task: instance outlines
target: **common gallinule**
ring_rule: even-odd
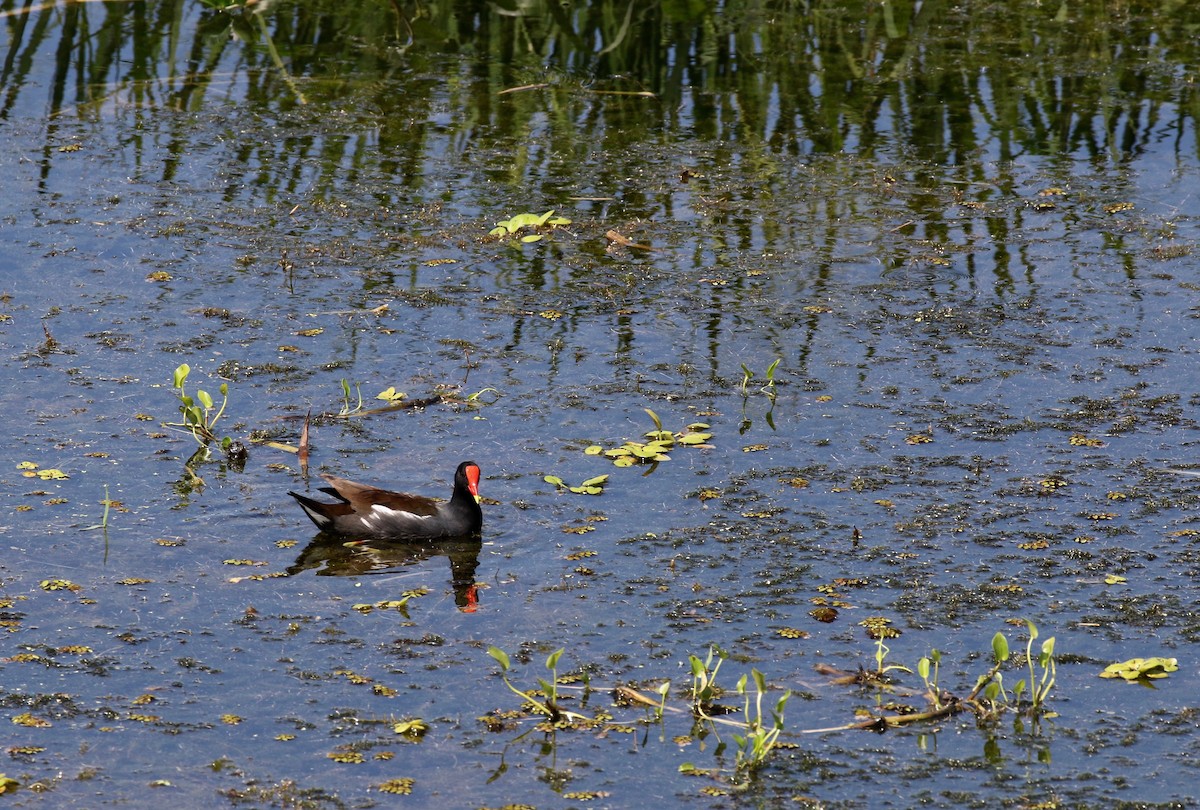
[[[453,492],[449,501],[373,488],[328,474],[320,476],[330,485],[319,490],[339,499],[337,503],[323,503],[294,492],[289,492],[321,531],[353,538],[366,538],[401,541],[419,541],[466,537],[478,533],[482,525],[482,513],[478,499],[479,466],[474,461],[464,461],[455,471]]]

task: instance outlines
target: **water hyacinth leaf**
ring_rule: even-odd
[[[200,389],[197,392],[197,396],[202,406],[206,409],[211,409],[214,403],[212,398],[206,390]]]
[[[614,460],[614,466],[621,468],[632,466],[635,462],[633,458],[629,456],[623,456],[625,457],[618,458]]]
[[[542,234],[532,234],[521,237],[521,241],[525,243],[530,243],[540,241],[544,238]]]
[[[185,382],[190,372],[190,366],[185,363],[176,368],[173,375],[173,388],[181,388]]]
[[[603,474],[586,480],[580,486],[589,487],[598,487],[607,482],[609,475],[607,474]]]
[[[604,452],[604,448],[599,445],[591,445],[587,447],[583,451],[585,455],[599,455]]]
[[[551,475],[547,475],[543,477],[545,482],[555,486],[564,486],[564,481],[560,478],[556,476]]]
[[[678,437],[678,443],[685,445],[698,445],[703,444],[711,438],[711,433],[704,433],[692,432],[686,433]]]
[[[566,648],[560,648],[548,656],[545,666],[549,670],[554,670],[556,667],[559,659]]]

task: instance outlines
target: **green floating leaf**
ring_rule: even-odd
[[[604,452],[604,448],[599,445],[591,445],[587,447],[583,451],[585,455],[599,455]]]
[[[376,399],[392,402],[397,402],[404,399],[407,395],[403,392],[399,392],[394,387],[390,387],[376,395]]]
[[[556,476],[551,475],[547,475],[543,477],[545,482],[555,486],[564,486],[564,481],[560,478]]]
[[[608,474],[604,474],[585,480],[580,486],[587,487],[598,487],[603,485],[608,480],[609,476]]]
[[[1153,657],[1151,658],[1135,658],[1109,665],[1099,676],[1105,678],[1121,678],[1127,681],[1132,681],[1144,678],[1151,679],[1159,679],[1167,677],[1169,673],[1178,670],[1177,658]]]

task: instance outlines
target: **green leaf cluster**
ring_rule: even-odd
[[[1135,658],[1109,665],[1100,673],[1100,677],[1107,678],[1121,678],[1127,681],[1137,681],[1143,679],[1162,679],[1178,669],[1177,658],[1152,657],[1150,658]]]
[[[222,382],[218,390],[223,399],[219,409],[214,410],[215,402],[211,395],[204,389],[197,389],[194,396],[187,394],[185,388],[186,382],[191,370],[189,364],[183,363],[174,370],[172,386],[180,402],[181,422],[166,423],[167,426],[183,428],[189,430],[197,442],[203,447],[218,439],[216,432],[216,425],[223,415],[228,402],[228,385]],[[232,441],[228,436],[220,440],[222,448],[228,448]]]
[[[493,645],[488,648],[487,653],[501,666],[501,678],[508,688],[536,711],[548,717],[554,722],[565,719],[569,721],[590,719],[582,715],[562,709],[558,704],[559,698],[557,664],[565,649],[560,647],[546,658],[545,667],[549,674],[549,678],[537,678],[542,700],[537,699],[538,690],[521,691],[509,679],[511,664],[509,656],[501,649]]]
[[[735,758],[735,771],[754,771],[761,767],[771,751],[778,743],[778,739],[784,728],[784,711],[792,692],[786,689],[776,703],[769,724],[764,717],[762,703],[766,689],[765,678],[759,670],[752,668],[750,675],[754,680],[755,694],[753,702],[747,688],[747,676],[743,675],[738,681],[737,692],[745,698],[743,712],[747,731],[745,735],[734,734],[733,738],[738,748]]]
[[[490,236],[505,237],[515,236],[523,230],[532,231],[520,237],[521,242],[533,242],[541,240],[545,234],[538,231],[552,230],[557,227],[570,224],[571,220],[564,217],[553,217],[554,210],[552,209],[543,214],[523,213],[496,223],[496,227],[489,232]]]
[[[595,495],[599,495],[603,492],[603,488],[609,477],[606,473],[586,480],[577,486],[568,486],[559,476],[549,475],[544,476],[544,481],[561,489],[565,489],[576,494]]]
[[[677,445],[698,447],[706,445],[712,434],[707,431],[710,425],[698,422],[687,425],[683,431],[675,432],[664,429],[658,416],[652,409],[644,409],[655,423],[655,429],[644,434],[645,442],[629,441],[618,447],[606,449],[600,445],[591,445],[583,451],[589,455],[602,455],[611,459],[616,467],[628,467],[638,463],[662,462],[670,460],[668,453]]]

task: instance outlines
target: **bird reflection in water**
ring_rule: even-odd
[[[344,539],[318,535],[300,554],[296,560],[287,570],[288,575],[295,575],[314,568],[317,575],[330,576],[353,576],[391,572],[414,566],[440,556],[448,557],[455,603],[460,611],[470,613],[478,610],[478,597],[475,576],[483,543],[478,537],[446,540],[440,540],[435,543],[389,543],[375,540],[369,544],[346,544]]]

